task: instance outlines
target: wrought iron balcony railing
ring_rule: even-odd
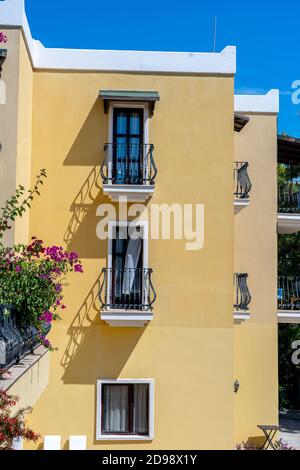
[[[300,183],[288,182],[290,183],[280,184],[278,186],[278,213],[300,213]]]
[[[138,310],[152,310],[152,306],[156,299],[156,293],[152,283],[152,269],[138,268],[124,268],[120,269],[114,268],[104,268],[102,271],[102,279],[99,296],[101,304],[101,309]]]
[[[7,49],[0,48],[0,79],[2,75],[2,67],[5,60],[7,56]]]
[[[249,165],[248,162],[235,162],[234,177],[234,194],[236,198],[241,199],[248,199],[252,186],[248,173],[248,169]]]
[[[100,169],[100,173],[104,184],[116,184],[139,185],[154,185],[157,172],[157,168],[153,157],[154,147],[152,144],[118,143],[107,143],[104,147],[106,155]]]
[[[234,278],[235,282],[235,297],[234,310],[237,311],[248,311],[249,309],[249,305],[251,301],[251,296],[248,287],[247,282],[248,274],[242,273],[237,273]]]
[[[22,327],[17,324],[15,311],[11,305],[0,305],[0,368],[7,368],[19,362],[21,358],[33,351],[40,343],[38,339],[38,331],[34,326]],[[45,324],[43,330],[44,334],[47,335],[50,330],[50,325]]]
[[[286,310],[291,311],[296,310],[300,310],[300,277],[294,276],[280,276],[278,279],[278,292],[277,294],[278,310]]]

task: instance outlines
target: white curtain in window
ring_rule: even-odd
[[[128,386],[115,386],[105,385],[104,398],[104,420],[103,427],[105,432],[118,433],[124,433],[128,432],[128,416],[129,412],[128,407]]]
[[[128,243],[124,266],[123,289],[122,287],[123,294],[128,295],[132,292],[133,288],[134,281],[136,273],[136,270],[141,252],[142,242],[140,237],[136,239],[130,238]]]
[[[133,434],[148,434],[148,412],[147,407],[149,388],[148,384],[135,384],[134,387],[133,413]]]

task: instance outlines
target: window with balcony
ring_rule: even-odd
[[[144,109],[138,109],[114,108],[113,113],[113,142],[106,144],[106,150],[110,151],[111,161],[111,165],[108,179],[115,184],[144,184],[148,179],[148,169],[145,163],[148,144],[144,144]]]
[[[299,160],[300,150],[300,140],[298,139],[287,136],[279,136],[278,139],[278,232],[281,234],[288,234],[295,233],[300,231],[300,164]]]
[[[147,223],[145,222],[132,225],[126,222],[120,222],[115,224],[111,224],[110,235],[108,250],[108,267],[102,270],[102,280],[100,292],[100,298],[102,309],[101,318],[112,325],[121,326],[142,326],[153,318],[152,310],[156,295],[152,282],[152,270],[148,265],[148,252]]]
[[[280,276],[278,279],[278,310],[286,311],[284,310],[299,311],[300,313],[300,277],[296,276]]]
[[[244,273],[237,273],[234,277],[234,319],[239,321],[243,320],[247,320],[250,316],[249,311],[249,305],[251,301],[251,297],[247,282],[248,278],[248,274]]]
[[[148,440],[153,438],[153,421],[154,395],[153,391],[154,383],[152,379],[139,379],[133,380],[119,379],[114,381],[106,380],[99,380],[97,386],[97,439],[138,440]]]
[[[252,185],[248,172],[249,164],[248,162],[235,162],[234,175],[234,200],[235,212],[238,212],[240,209],[249,205],[250,193]]]
[[[108,140],[104,146],[105,156],[100,169],[103,182],[103,192],[114,201],[118,201],[121,196],[126,196],[129,201],[136,201],[143,202],[154,193],[157,168],[154,159],[154,145],[149,142],[149,121],[153,113],[155,101],[159,100],[158,92],[109,92],[103,91],[101,95],[104,100],[106,110],[109,114],[109,125]]]
[[[279,276],[278,279],[277,304],[278,306],[278,319],[279,323],[300,323],[300,276]]]
[[[279,213],[300,213],[300,183],[299,179],[297,180],[288,182],[288,183],[279,184],[278,189],[278,207]]]

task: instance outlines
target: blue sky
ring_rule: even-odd
[[[299,26],[300,10],[300,3],[289,0],[281,3],[263,0],[247,2],[228,0],[203,1],[199,0],[153,0],[146,2],[139,0],[104,0],[25,0],[26,10],[33,37],[40,40],[45,46],[79,48],[149,50],[184,51],[196,51],[201,52],[212,51],[214,16],[218,17],[217,42],[217,51],[221,50],[227,45],[237,45],[237,72],[235,84],[236,93],[264,93],[272,88],[280,88],[281,111],[279,118],[279,131],[300,137],[300,105],[291,104],[291,84],[296,80],[300,80],[300,30]]]

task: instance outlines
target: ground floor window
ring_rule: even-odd
[[[97,439],[109,439],[113,438],[118,439],[153,439],[153,380],[149,379],[145,380],[140,379],[132,380],[119,379],[114,381],[106,380],[99,380],[97,388]]]

